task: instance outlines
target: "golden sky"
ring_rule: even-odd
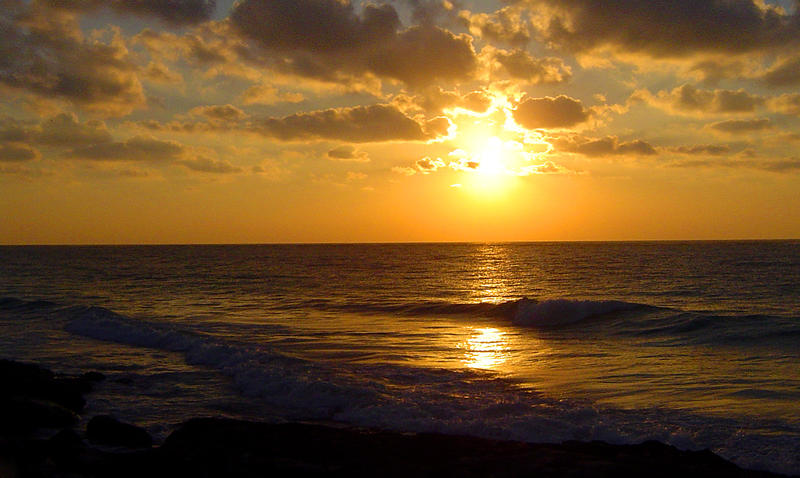
[[[392,1],[304,0],[0,0],[0,244],[21,244],[612,240],[767,238],[800,238],[800,18],[796,1],[732,0],[617,1],[569,0],[396,0]]]

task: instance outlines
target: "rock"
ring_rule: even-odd
[[[46,400],[18,396],[0,398],[0,422],[5,433],[20,434],[28,434],[40,428],[60,428],[73,426],[77,421],[77,415],[69,409],[57,403]]]
[[[80,412],[86,403],[82,395],[91,391],[96,375],[76,377],[57,377],[50,371],[33,364],[27,364],[5,360],[0,360],[0,398],[17,397],[24,397],[44,400],[56,403],[74,412]]]
[[[93,443],[114,446],[120,446],[130,448],[148,448],[152,446],[152,437],[143,429],[133,425],[121,422],[111,416],[105,415],[100,415],[92,418],[87,425],[87,438]]]
[[[100,382],[105,380],[105,375],[99,372],[92,371],[84,373],[80,377],[81,379],[86,381],[95,383]]]

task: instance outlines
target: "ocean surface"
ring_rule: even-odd
[[[708,448],[742,466],[800,475],[800,241],[709,242],[174,246],[0,247],[0,357],[39,363],[61,372],[99,370],[109,377],[89,399],[89,413],[111,413],[142,426],[161,439],[177,424],[195,415],[217,415],[271,421],[304,420],[412,431],[430,431],[539,442],[558,442],[572,439],[632,443],[655,439],[685,449]]]

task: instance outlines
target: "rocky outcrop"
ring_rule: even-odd
[[[751,478],[781,476],[772,473],[744,470],[708,451],[683,451],[655,441],[634,445],[613,445],[602,442],[567,442],[559,444],[538,444],[490,440],[464,436],[403,433],[299,423],[272,424],[217,418],[200,418],[191,420],[178,427],[159,448],[150,447],[150,438],[142,429],[100,415],[90,421],[86,434],[91,442],[130,448],[114,451],[88,444],[74,429],[66,428],[46,440],[19,436],[0,422],[0,476],[29,477],[69,476],[80,477],[237,477],[254,476],[287,477],[305,476],[374,477],[611,477],[681,478],[687,476]],[[58,378],[38,367],[0,361],[0,383],[15,383],[13,398],[29,404],[42,401],[57,405],[74,414],[63,402],[57,402],[50,387]],[[12,396],[3,387],[2,397]],[[73,396],[65,403],[78,404]],[[52,426],[56,419],[42,420]]]
[[[6,360],[0,360],[0,421],[6,434],[28,434],[40,428],[60,428],[72,426],[77,422],[77,415],[85,405],[84,394],[90,392],[94,383],[103,379],[102,375],[98,373],[85,374],[77,377],[59,377],[48,370],[32,364],[27,364]]]
[[[152,439],[148,432],[142,428],[129,424],[121,422],[114,418],[108,415],[100,415],[93,418],[88,422],[86,436],[93,443],[112,446],[117,446],[131,448],[148,448],[152,446]]]

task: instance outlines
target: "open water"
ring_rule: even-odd
[[[163,437],[180,421],[199,415],[219,415],[271,421],[295,420],[333,422],[406,431],[430,431],[539,442],[558,442],[570,439],[633,443],[653,438],[686,449],[708,448],[742,466],[800,475],[800,241],[718,242],[160,246],[0,247],[0,357],[36,362],[62,372],[100,370],[109,377],[90,398],[90,413],[112,413]]]

